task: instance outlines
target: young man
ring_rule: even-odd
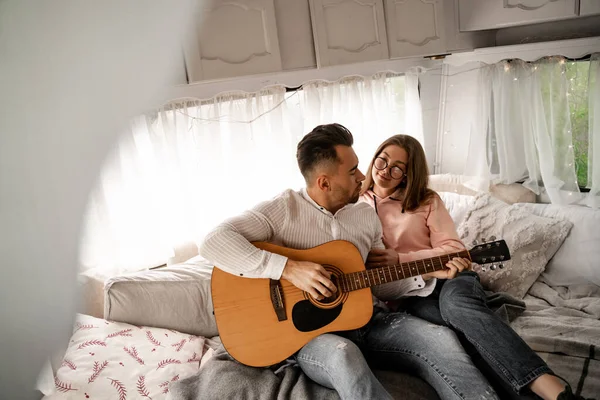
[[[333,240],[347,240],[355,245],[365,261],[370,249],[383,249],[381,224],[374,210],[365,203],[357,203],[364,175],[358,170],[358,159],[352,148],[353,140],[351,133],[339,124],[319,125],[301,140],[297,149],[298,164],[306,182],[306,189],[299,191],[288,190],[271,200],[262,203],[241,215],[226,221],[209,233],[200,249],[200,254],[227,272],[253,278],[285,279],[316,298],[328,297],[336,290],[327,271],[320,264],[294,260],[256,248],[249,242],[258,241],[276,242],[290,248],[303,249],[311,248]],[[380,300],[402,296],[429,295],[435,286],[435,278],[425,283],[420,276],[390,283],[373,288],[376,311],[369,324],[359,330],[322,335],[312,340],[297,353],[297,360],[304,373],[318,383],[336,390],[342,399],[392,399],[370,370],[364,355],[372,362],[383,368],[415,372],[434,386],[440,397],[446,399],[498,399],[493,390],[465,352],[458,339],[450,329],[435,325],[402,312],[390,313]]]

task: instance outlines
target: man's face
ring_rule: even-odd
[[[362,184],[365,177],[358,168],[358,159],[352,147],[338,145],[336,147],[337,155],[341,162],[337,167],[337,173],[330,175],[331,189],[331,199],[333,203],[342,207],[350,203],[356,203],[359,197]]]

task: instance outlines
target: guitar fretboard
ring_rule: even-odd
[[[413,261],[390,266],[384,266],[342,275],[338,278],[340,282],[341,289],[346,292],[362,289],[403,279],[432,272],[443,269],[447,263],[455,257],[470,258],[469,253],[466,249],[460,252],[446,254],[427,259]]]

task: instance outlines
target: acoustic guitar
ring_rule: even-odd
[[[337,291],[332,297],[318,300],[283,279],[279,280],[247,278],[228,273],[216,267],[213,270],[211,287],[214,312],[220,337],[225,348],[233,358],[246,365],[258,367],[273,365],[289,357],[315,337],[324,333],[356,329],[366,325],[372,316],[373,304],[370,287],[443,269],[448,261],[456,257],[467,258],[478,264],[499,263],[510,259],[509,251],[504,239],[478,245],[471,249],[431,258],[371,269],[366,269],[359,251],[348,241],[334,241],[306,250],[292,249],[262,242],[252,243],[258,248],[300,261],[309,261],[321,264],[330,272]]]

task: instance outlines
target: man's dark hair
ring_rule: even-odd
[[[343,126],[334,122],[333,124],[320,125],[316,127],[301,140],[297,147],[297,160],[299,168],[307,184],[309,184],[312,174],[318,165],[325,163],[336,164],[340,162],[336,150],[335,146],[340,145],[351,147],[353,144],[353,138],[351,132]]]

